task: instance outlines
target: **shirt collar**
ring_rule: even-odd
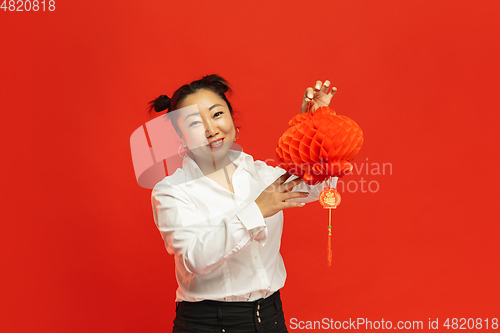
[[[254,178],[258,179],[254,164],[254,161],[252,156],[241,151],[229,150],[229,156],[230,160],[234,162],[239,169],[240,166]],[[189,181],[205,177],[205,176],[195,161],[189,156],[183,159],[182,167],[186,173],[187,181]]]

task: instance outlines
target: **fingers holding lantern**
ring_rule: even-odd
[[[324,83],[318,80],[314,86],[315,87],[308,87],[305,91],[302,102],[301,109],[301,113],[309,112],[309,108],[313,112],[320,107],[325,106],[329,106],[331,100],[337,91],[337,87],[330,88],[331,83],[328,79]]]

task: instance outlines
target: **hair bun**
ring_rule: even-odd
[[[150,115],[153,111],[157,112],[161,112],[169,108],[171,100],[167,95],[162,95],[157,98],[156,99],[149,102],[149,107],[148,107]]]
[[[169,108],[170,103],[171,99],[166,95],[161,95],[156,99],[155,106],[155,111],[158,112],[164,111],[164,110]]]
[[[148,111],[151,116],[153,112],[160,112],[165,110],[169,108],[170,106],[171,98],[170,98],[166,95],[160,95],[159,97],[154,100],[151,101],[147,104],[149,104]]]
[[[210,74],[212,75],[208,75],[202,78],[202,80],[210,82],[210,83],[219,87],[222,93],[226,93],[227,91],[231,91],[227,81],[221,77],[215,74]]]

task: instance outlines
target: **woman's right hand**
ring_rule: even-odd
[[[302,198],[306,197],[310,194],[306,192],[291,191],[293,187],[294,187],[304,181],[299,178],[291,181],[285,184],[282,184],[291,176],[289,173],[285,173],[263,191],[255,201],[261,211],[264,218],[270,217],[271,216],[286,208],[300,207],[304,206],[304,203],[292,202],[285,202],[285,200],[296,198]]]
[[[312,108],[311,112],[313,112],[320,107],[325,106],[329,106],[332,98],[337,91],[337,87],[333,87],[329,92],[330,83],[331,84],[329,80],[327,80],[323,83],[318,80],[313,88],[311,87],[307,88],[304,94],[301,109],[301,113],[307,112],[309,104],[312,102]]]

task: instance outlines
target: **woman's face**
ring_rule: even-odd
[[[190,108],[181,112],[178,119],[178,123],[182,136],[183,145],[187,147],[193,153],[197,163],[203,162],[208,163],[218,162],[222,163],[228,156],[229,149],[234,142],[235,134],[235,128],[232,117],[226,102],[218,95],[210,90],[202,89],[194,93],[189,95],[178,104],[178,108],[182,108],[188,106],[197,105],[199,113]]]

